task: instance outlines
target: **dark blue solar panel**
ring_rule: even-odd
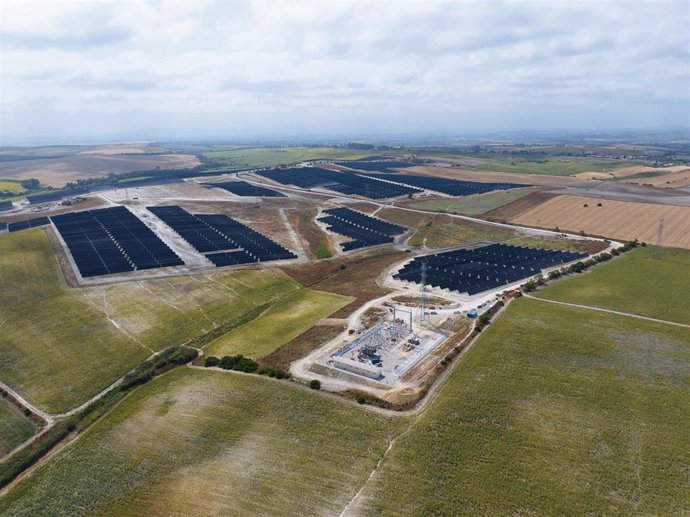
[[[191,214],[178,206],[160,206],[147,208],[160,218],[201,253],[218,252],[224,253],[211,253],[206,255],[215,265],[233,265],[247,262],[232,262],[244,259],[245,254],[251,258],[251,262],[293,259],[298,257],[275,242],[252,229],[225,215],[213,214]],[[230,253],[226,250],[235,250]]]
[[[428,176],[412,175],[396,173],[391,173],[387,174],[370,174],[370,177],[387,180],[402,184],[442,193],[453,196],[464,196],[483,193],[498,190],[504,190],[529,186],[529,185],[510,183],[483,183]]]
[[[285,197],[285,195],[280,192],[256,185],[243,181],[234,181],[229,182],[206,184],[207,186],[219,188],[229,191],[236,195],[246,197]]]
[[[5,211],[12,210],[13,206],[12,202],[7,200],[4,200],[0,201],[0,212]]]
[[[422,263],[426,263],[426,273],[427,283],[435,287],[473,294],[503,286],[539,274],[542,269],[567,263],[587,257],[586,253],[539,249],[499,244],[473,249],[464,249],[419,257],[409,262],[395,274],[394,278],[421,284]]]
[[[30,219],[25,221],[9,223],[8,228],[9,232],[14,232],[26,229],[38,227],[43,226],[50,224],[49,218],[45,217],[40,217],[38,218]]]
[[[52,217],[53,222],[70,250],[80,272],[84,277],[138,270],[143,270],[184,264],[184,262],[140,220],[125,207],[116,207],[64,214]]]
[[[327,215],[318,219],[326,224],[329,231],[350,237],[352,240],[341,244],[343,251],[349,251],[360,248],[394,242],[394,236],[405,233],[408,228],[375,218],[348,208],[338,208],[323,211]]]
[[[338,171],[316,167],[296,167],[294,168],[280,168],[260,171],[256,173],[277,182],[286,185],[294,185],[301,188],[309,189],[315,187],[319,187],[348,195],[356,195],[373,199],[390,198],[420,192],[419,189],[365,177],[354,172]]]

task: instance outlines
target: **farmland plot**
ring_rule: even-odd
[[[631,240],[638,239],[644,242],[655,243],[660,219],[664,217],[665,223],[663,244],[666,246],[690,249],[690,207],[593,199],[584,197],[564,195],[552,199],[512,219],[511,223],[547,228],[555,228],[575,232],[583,231],[589,234],[606,236],[614,239]]]

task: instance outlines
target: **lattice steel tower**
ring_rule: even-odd
[[[430,315],[428,310],[427,297],[427,290],[426,292],[427,284],[426,278],[427,272],[427,262],[423,260],[421,268],[421,290],[420,313],[420,322],[430,322]]]

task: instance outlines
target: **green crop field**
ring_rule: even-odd
[[[242,326],[229,332],[210,344],[205,351],[209,355],[219,356],[242,354],[248,357],[258,358],[268,354],[313,326],[317,321],[331,314],[351,302],[355,298],[308,289],[304,289],[298,293],[293,294],[273,305],[257,318]]]
[[[388,446],[388,439],[399,431],[405,420],[384,417],[282,382],[256,376],[180,368],[135,391],[109,415],[0,500],[0,514],[7,516],[34,515],[71,516],[82,515],[270,515],[274,516],[337,515],[364,482]]]
[[[19,182],[6,180],[0,180],[0,195],[4,192],[8,192],[11,194],[18,195],[23,193],[26,191]]]
[[[459,198],[453,198],[421,201],[408,205],[411,208],[431,211],[455,213],[472,216],[479,215],[514,201],[538,190],[533,188],[521,188],[505,191],[497,191],[476,195]]]
[[[487,159],[482,159],[477,168],[485,170],[499,172],[510,172],[564,176],[573,175],[584,172],[610,172],[616,169],[636,165],[640,163],[621,160],[606,160],[565,156],[557,156],[536,160],[509,156],[507,157],[498,157]]]
[[[2,457],[14,448],[32,436],[35,431],[35,425],[29,420],[21,416],[4,401],[0,398],[0,457]]]
[[[545,290],[536,294],[536,296],[555,300],[600,307],[683,323],[690,324],[690,251],[676,249],[663,249],[660,261],[652,258],[654,250],[651,246],[634,250],[608,263],[599,266],[584,274],[562,280]]]
[[[278,270],[250,271],[165,279],[74,289],[69,288],[61,281],[58,265],[44,231],[38,229],[0,236],[0,328],[0,379],[16,389],[31,402],[50,412],[63,412],[90,398],[157,350],[179,344],[238,318],[258,305],[298,289],[300,284]]]
[[[415,427],[398,439],[356,504],[364,515],[682,515],[690,508],[688,467],[690,450],[687,416],[690,412],[690,346],[687,329],[521,298],[508,307],[507,312],[489,328],[454,371],[431,408],[419,420]]]
[[[222,162],[226,166],[238,169],[242,169],[286,165],[318,159],[348,160],[361,158],[371,155],[371,151],[341,148],[285,147],[287,148],[250,148],[230,149],[210,150],[203,153],[205,157]]]

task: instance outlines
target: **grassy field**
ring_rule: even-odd
[[[598,266],[588,273],[565,279],[536,294],[536,296],[555,300],[600,307],[683,323],[690,324],[690,303],[688,303],[690,290],[690,251],[675,249],[663,249],[660,260],[651,259],[655,249],[651,247],[635,249],[609,263]]]
[[[0,236],[0,329],[0,379],[12,386],[33,403],[50,412],[63,412],[91,397],[157,350],[181,343],[238,318],[255,307],[298,289],[300,284],[278,270],[248,271],[191,277],[183,277],[77,289],[70,289],[61,282],[58,266],[45,233],[38,229]]]
[[[403,421],[369,413],[358,407],[323,397],[288,384],[260,377],[180,368],[136,391],[109,415],[0,501],[0,514],[7,516],[34,515],[70,516],[83,515],[270,515],[274,516],[337,515],[364,482],[387,447],[389,437],[400,431]]]
[[[16,410],[10,407],[4,400],[0,399],[0,457],[1,457],[32,436],[36,429],[35,425],[28,419],[24,418],[18,414]]]
[[[253,358],[258,358],[271,353],[276,349],[304,332],[311,327],[319,320],[329,315],[351,302],[354,298],[308,289],[304,289],[299,292],[291,295],[273,305],[265,312],[248,323],[227,333],[211,343],[205,350],[206,354],[218,356],[241,354]]]
[[[286,164],[287,165],[317,159],[349,160],[370,156],[372,152],[352,149],[338,148],[286,147],[288,148],[251,148],[229,149],[210,150],[203,153],[205,157],[218,161],[227,166],[238,170],[250,168],[269,167]]]
[[[399,224],[418,229],[417,233],[409,240],[410,245],[415,246],[425,245],[430,248],[442,248],[482,240],[501,242],[513,238],[521,236],[519,232],[506,228],[467,221],[441,214],[437,215],[423,214],[387,208],[378,213],[378,217]]]
[[[0,193],[8,192],[14,195],[22,194],[26,191],[19,182],[6,180],[0,180]]]
[[[572,175],[584,172],[610,172],[616,169],[635,165],[637,163],[620,160],[606,160],[565,156],[560,157],[549,157],[538,160],[533,160],[517,157],[497,157],[489,159],[482,159],[478,168],[485,170],[500,172],[510,172],[555,175]]]
[[[686,329],[524,299],[516,301],[483,335],[449,379],[433,406],[423,415],[412,430],[399,438],[362,494],[357,506],[362,515],[679,515],[690,508],[690,479],[686,473],[690,459],[690,438],[686,417],[690,412],[690,348]]]
[[[472,216],[479,215],[507,204],[537,191],[537,189],[529,188],[524,188],[505,191],[497,191],[484,194],[464,197],[421,201],[407,205],[412,208],[431,211],[455,213]]]

